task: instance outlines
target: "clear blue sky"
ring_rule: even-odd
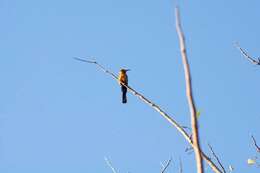
[[[71,57],[92,57],[117,74],[119,68],[126,67],[132,70],[129,74],[129,84],[164,108],[175,119],[183,125],[190,126],[190,117],[185,95],[184,78],[177,37],[175,29],[174,8],[176,4],[180,6],[183,28],[186,35],[189,61],[191,66],[195,100],[201,115],[199,119],[202,145],[205,152],[209,153],[206,143],[210,142],[226,167],[231,164],[235,168],[235,172],[259,173],[259,169],[246,165],[246,159],[256,154],[249,135],[253,133],[260,144],[260,117],[259,104],[260,98],[259,85],[260,67],[249,63],[234,46],[235,40],[253,56],[260,56],[259,0],[244,1],[240,0],[223,0],[213,1],[133,0],[129,1],[111,0],[79,0],[69,1],[0,0],[0,35],[1,59],[0,76],[1,80],[0,91],[0,173],[98,173],[112,172],[105,163],[104,156],[110,158],[114,166],[122,172],[159,172],[161,162],[172,156],[174,164],[169,168],[169,172],[176,172],[178,168],[178,158],[182,157],[184,172],[195,172],[193,153],[189,155],[184,151],[188,145],[181,135],[156,112],[129,93],[127,105],[121,104],[120,88],[117,83],[94,66],[76,61]],[[209,167],[205,166],[206,171],[210,172]]]

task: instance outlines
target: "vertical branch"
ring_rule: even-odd
[[[183,173],[182,161],[180,157],[179,162],[180,166],[179,169],[179,173]]]
[[[187,57],[185,42],[185,40],[181,25],[180,17],[178,8],[176,8],[176,26],[177,32],[179,39],[181,53],[183,65],[184,67],[185,76],[186,86],[186,95],[188,100],[191,117],[191,123],[193,136],[192,134],[192,141],[194,145],[194,150],[196,159],[197,167],[197,173],[203,173],[203,164],[202,159],[200,146],[199,141],[199,135],[197,119],[196,113],[196,109],[193,97],[192,91],[192,87],[190,71],[189,65]]]

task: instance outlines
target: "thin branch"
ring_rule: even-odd
[[[165,163],[167,164],[163,165],[163,167],[161,171],[161,173],[165,173],[166,170],[169,166],[172,160],[172,158],[171,158]]]
[[[187,154],[191,154],[193,151],[193,147],[190,147],[190,146],[186,148],[185,151]]]
[[[90,63],[92,63],[96,64],[97,62],[96,61],[92,61],[88,60],[75,57],[73,58],[79,61]]]
[[[107,165],[109,166],[107,167],[110,167],[113,173],[118,173],[115,168],[114,168],[112,164],[107,157],[104,157],[105,160]]]
[[[80,58],[75,57],[74,59],[80,61],[88,63],[97,65],[102,71],[109,74],[116,80],[118,80],[117,76],[111,72],[106,69],[96,61],[92,61]],[[124,85],[123,82],[122,84]]]
[[[251,137],[253,141],[255,148],[256,146],[256,151],[259,152],[260,152],[260,148],[257,144],[255,139],[253,135],[251,135]]]
[[[183,170],[182,161],[180,157],[179,162],[180,166],[179,169],[179,173],[183,173]]]
[[[233,172],[234,171],[234,167],[231,165],[229,165],[229,172]]]
[[[155,110],[172,125],[179,131],[193,148],[194,148],[192,141],[189,136],[188,134],[182,127],[179,123],[172,118],[164,111],[157,105],[138,92],[136,91],[128,85],[123,84],[125,83],[120,83],[123,85],[128,88],[129,91],[134,95],[151,107]],[[118,81],[118,79],[116,75],[106,69],[96,61],[89,61],[85,60],[87,61],[82,61],[85,62],[97,65],[102,71],[110,75],[111,77],[117,81]],[[214,164],[206,154],[201,151],[201,153],[203,157],[207,162],[215,173],[221,173],[220,169]],[[77,60],[83,60],[85,59],[78,58],[74,58]]]
[[[220,161],[218,157],[215,153],[211,145],[209,143],[208,146],[215,159],[216,159],[218,163],[221,167],[223,172],[226,173],[226,171],[224,167]]]
[[[185,129],[191,130],[191,128],[187,126],[181,126]]]
[[[197,118],[196,113],[197,113],[195,103],[192,92],[192,87],[191,78],[190,69],[187,57],[185,42],[184,34],[182,30],[179,12],[179,9],[176,7],[175,11],[176,15],[176,28],[179,39],[181,54],[184,68],[186,85],[186,93],[189,105],[190,112],[191,116],[191,123],[193,138],[192,140],[194,145],[194,150],[196,159],[197,167],[197,173],[204,173],[203,164],[201,153],[201,151],[199,139],[199,134]]]
[[[254,60],[257,58],[251,58],[253,57],[249,56],[247,52],[240,47],[238,43],[235,43],[235,46],[239,49],[237,50],[241,50],[240,51],[244,56],[244,57],[250,61],[252,63],[256,65],[260,65],[260,58],[257,59],[259,60]]]

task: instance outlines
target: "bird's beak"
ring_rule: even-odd
[[[129,69],[124,70],[127,72],[128,71],[132,71]]]

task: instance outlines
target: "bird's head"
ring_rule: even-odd
[[[127,73],[125,72],[130,71],[130,69],[121,69],[120,72],[123,73]]]

